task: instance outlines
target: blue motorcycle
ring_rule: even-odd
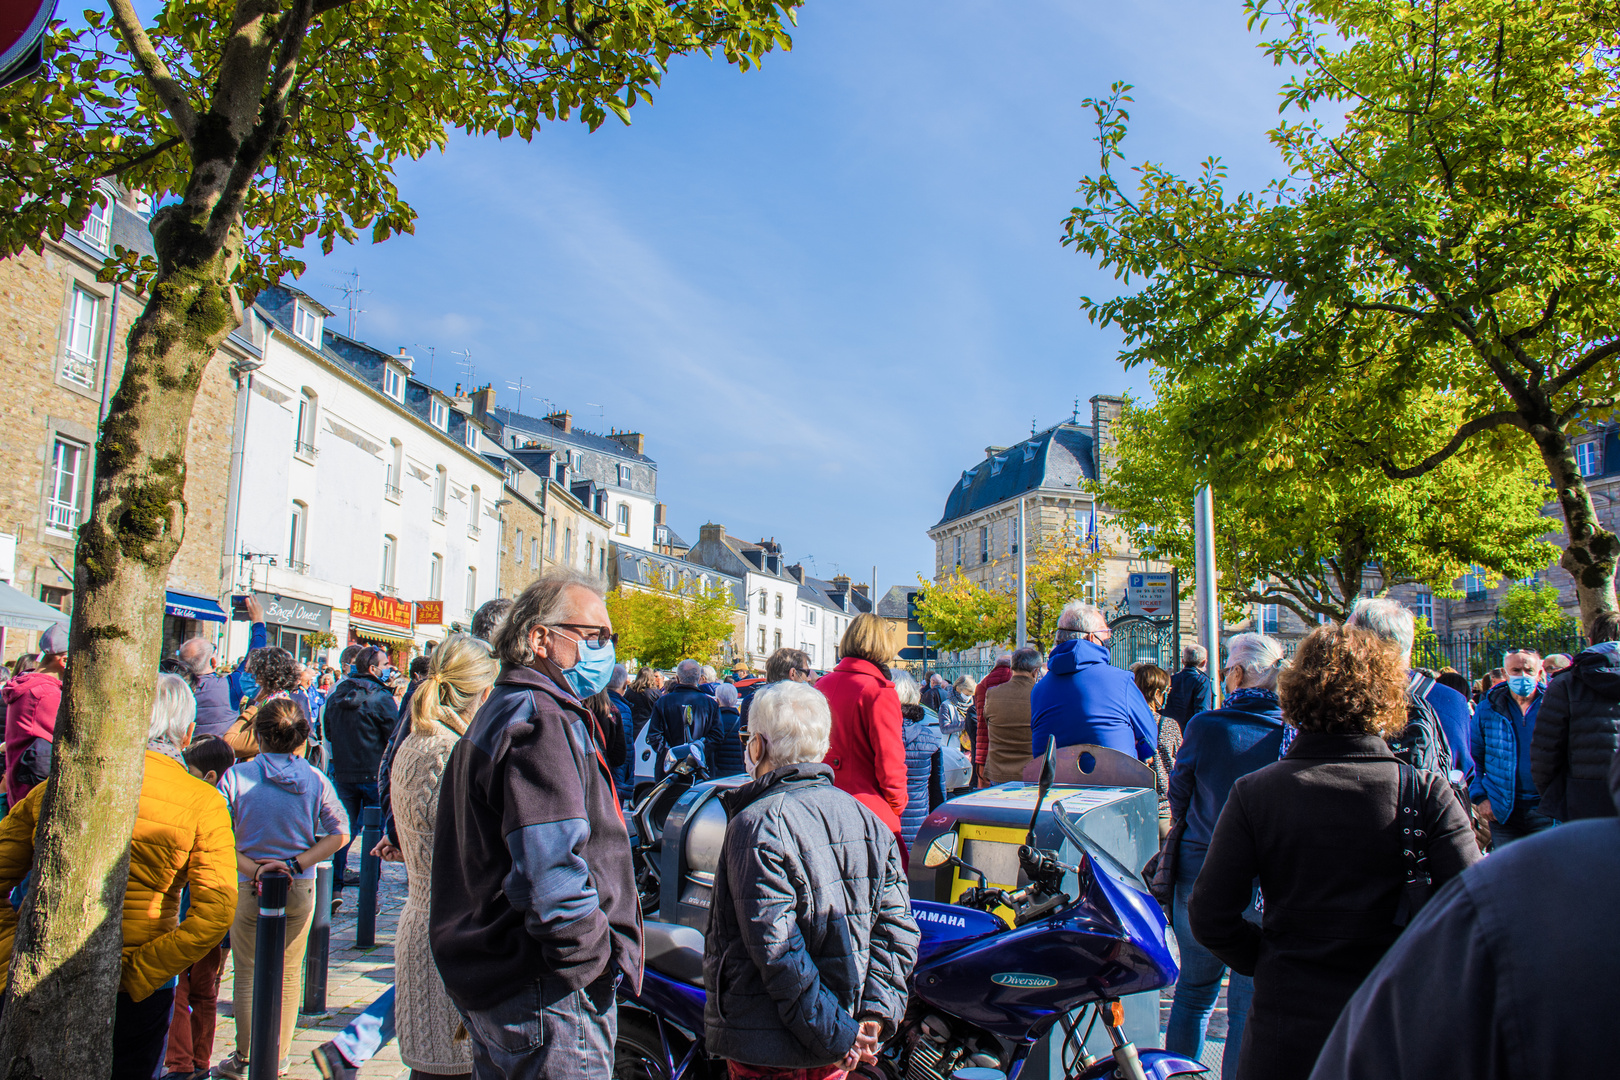
[[[1158,1080],[1204,1073],[1203,1065],[1156,1049],[1138,1049],[1124,1036],[1123,996],[1157,990],[1175,981],[1178,971],[1167,945],[1165,915],[1137,876],[1094,842],[1058,804],[1055,815],[1064,833],[1082,853],[1079,866],[1064,865],[1055,852],[1035,847],[1035,827],[1053,779],[1050,749],[1028,835],[1018,854],[1025,886],[1011,891],[986,884],[985,875],[956,855],[954,834],[940,835],[923,854],[925,867],[952,866],[978,881],[951,904],[912,900],[921,939],[907,1014],[876,1065],[861,1065],[860,1074],[880,1080],[1016,1080],[1036,1042],[1061,1027],[1061,1075],[1070,1080]],[[648,920],[646,928],[646,973],[640,994],[623,998],[614,1075],[620,1080],[721,1080],[725,1065],[707,1058],[703,1045],[703,934],[689,925]],[[1097,1024],[1108,1034],[1113,1054],[1095,1057],[1085,1049]],[[1074,899],[1061,888],[1068,877],[1077,882]],[[1010,910],[1012,926],[999,914]]]

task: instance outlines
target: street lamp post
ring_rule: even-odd
[[[1219,652],[1220,612],[1218,600],[1212,488],[1205,486],[1195,492],[1194,508],[1195,558],[1195,614],[1198,624],[1198,640],[1207,651],[1210,672],[1218,673],[1221,669]],[[1219,705],[1222,694],[1221,680],[1217,674],[1214,683],[1215,704]]]
[[[1016,622],[1015,642],[1019,648],[1027,644],[1027,601],[1026,578],[1026,552],[1028,544],[1026,522],[1026,502],[1024,497],[1020,496],[1018,504],[1018,526],[1017,583]]]

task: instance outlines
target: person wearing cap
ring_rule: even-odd
[[[8,806],[17,806],[34,787],[49,776],[54,730],[63,688],[69,638],[67,624],[57,622],[42,633],[40,641],[40,658],[36,670],[13,677],[0,691],[0,699],[5,706],[4,745],[5,764],[4,781]]]

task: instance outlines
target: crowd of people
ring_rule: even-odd
[[[332,859],[337,889],[355,884],[345,856],[364,810],[377,806],[385,831],[373,854],[406,864],[409,890],[395,940],[396,984],[314,1057],[329,1080],[347,1080],[392,1037],[416,1080],[472,1074],[481,1080],[612,1075],[618,989],[637,990],[643,971],[643,928],[624,812],[636,788],[632,747],[644,732],[658,777],[689,759],[712,776],[744,776],[721,796],[728,818],[705,944],[706,1048],[738,1077],[837,1079],[873,1060],[902,1018],[918,942],[904,867],[925,817],[949,796],[945,756],[960,737],[969,744],[976,785],[1022,780],[1046,745],[1099,747],[1144,764],[1159,803],[1158,882],[1181,956],[1165,1047],[1197,1060],[1224,983],[1228,1024],[1222,1079],[1552,1075],[1542,1063],[1604,1060],[1585,1005],[1547,1006],[1536,978],[1592,981],[1616,950],[1593,931],[1620,876],[1615,820],[1620,790],[1620,618],[1599,618],[1592,646],[1555,669],[1530,649],[1510,649],[1494,682],[1412,668],[1413,614],[1393,600],[1362,600],[1346,624],[1318,626],[1288,659],[1276,639],[1252,632],[1229,638],[1217,663],[1193,645],[1174,674],[1151,663],[1114,667],[1103,612],[1081,601],[1063,609],[1050,657],[1029,646],[1008,652],[982,680],[917,679],[897,667],[888,624],[869,614],[850,621],[835,669],[818,675],[803,651],[779,649],[760,678],[684,660],[669,675],[619,664],[605,600],[595,581],[562,573],[489,605],[401,677],[381,647],[354,645],[342,652],[342,679],[323,693],[314,669],[263,643],[227,673],[205,641],[186,641],[158,674],[123,912],[124,964],[113,1027],[113,1074],[121,1080],[243,1078],[250,1066],[257,922],[266,875],[288,877],[279,1046],[284,1071],[300,999],[317,864]],[[4,686],[6,815],[0,822],[0,950],[8,949],[28,886],[68,643],[63,626],[43,633],[38,660]],[[215,1017],[226,953],[232,958],[236,1045],[213,1063]],[[1546,1027],[1502,1020],[1524,1008]]]

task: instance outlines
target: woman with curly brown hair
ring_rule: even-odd
[[[1410,911],[1404,904],[1407,830],[1413,827],[1433,888],[1438,888],[1480,857],[1468,822],[1443,776],[1415,771],[1396,760],[1384,739],[1405,726],[1405,670],[1393,648],[1367,631],[1328,625],[1312,631],[1280,676],[1278,688],[1283,716],[1299,733],[1284,759],[1237,780],[1219,818],[1189,904],[1190,927],[1199,942],[1236,971],[1253,976],[1254,990],[1237,1068],[1239,1080],[1306,1080],[1342,1008],[1399,934]],[[1257,881],[1263,898],[1261,924],[1245,919]],[[1405,822],[1400,799],[1406,784],[1417,824]]]

